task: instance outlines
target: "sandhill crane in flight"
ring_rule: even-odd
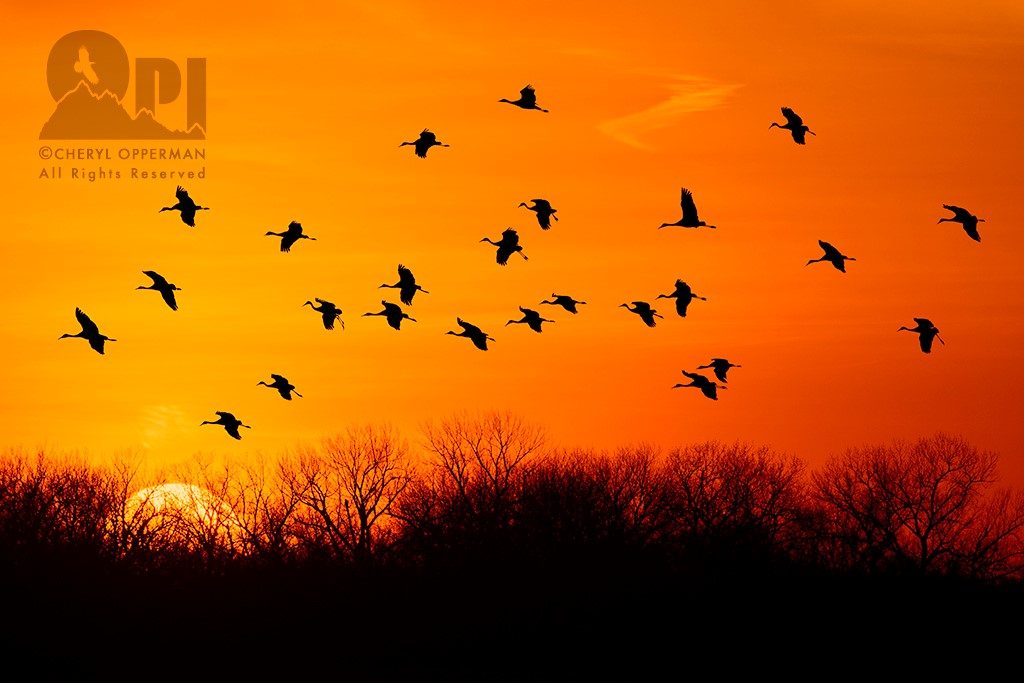
[[[219,416],[217,421],[203,421],[199,426],[210,424],[223,426],[226,432],[232,437],[237,440],[242,440],[239,431],[239,427],[252,428],[248,425],[245,425],[231,413],[217,410],[215,414]]]
[[[529,84],[520,90],[520,97],[516,100],[511,100],[504,98],[500,99],[499,102],[508,103],[523,109],[534,109],[546,113],[549,111],[538,106],[536,100],[536,93],[534,88]]]
[[[978,230],[978,223],[985,222],[985,219],[980,219],[964,208],[953,205],[942,204],[944,208],[955,213],[953,217],[940,218],[937,223],[948,222],[957,222],[961,223],[964,230],[969,237],[978,242],[982,242]]]
[[[267,383],[263,381],[258,382],[257,386],[265,386],[277,390],[284,400],[292,400],[292,394],[299,397],[303,396],[295,390],[295,386],[290,383],[283,375],[271,373],[272,383]]]
[[[415,277],[409,268],[408,268],[399,263],[398,267],[399,281],[394,284],[381,284],[378,288],[398,288],[401,302],[406,305],[412,305],[413,297],[417,291],[421,291],[425,294],[429,294],[429,292],[416,283]]]
[[[551,323],[555,321],[542,318],[537,311],[520,306],[519,310],[524,314],[522,318],[518,320],[509,320],[505,325],[525,323],[533,330],[538,333],[542,332],[542,323],[546,322]]]
[[[718,400],[717,393],[718,389],[726,389],[727,387],[719,385],[700,373],[691,373],[684,370],[681,373],[691,380],[688,384],[677,383],[671,388],[698,387],[707,398],[714,400]]]
[[[648,327],[652,327],[656,326],[656,322],[655,318],[663,318],[649,303],[642,301],[632,301],[634,307],[630,308],[628,304],[624,303],[619,306],[624,307],[631,312],[635,313],[640,316],[643,321]]]
[[[693,199],[692,193],[686,188],[681,188],[681,198],[680,203],[682,211],[682,217],[677,221],[673,223],[663,223],[659,228],[674,226],[689,228],[707,227],[713,229],[717,227],[714,225],[709,225],[698,218],[698,211]]]
[[[553,208],[548,200],[537,198],[532,199],[533,205],[531,206],[524,202],[519,203],[519,207],[526,207],[527,209],[536,213],[536,217],[541,228],[547,231],[551,226],[551,219],[558,220],[556,214],[557,210]]]
[[[95,63],[91,60],[88,50],[85,46],[78,47],[77,60],[73,63],[74,72],[82,74],[91,84],[97,84],[99,79],[93,68]]]
[[[698,366],[697,369],[713,369],[714,373],[718,380],[724,383],[727,382],[727,373],[730,368],[734,368],[743,367],[740,365],[734,364],[726,359],[720,358],[712,358],[710,364]]]
[[[695,294],[687,283],[680,279],[676,279],[675,288],[673,292],[669,294],[660,294],[655,298],[676,298],[675,306],[677,312],[680,317],[686,317],[688,307],[693,299],[698,299],[706,302],[706,298]]]
[[[173,310],[178,310],[174,292],[182,289],[169,282],[162,276],[154,271],[147,270],[142,272],[152,280],[152,284],[148,286],[138,286],[137,289],[142,290],[152,290],[159,291],[166,304]]]
[[[829,261],[837,270],[846,273],[845,265],[845,261],[854,261],[858,259],[843,255],[838,249],[831,244],[822,240],[817,240],[824,252],[823,256],[817,259],[812,259],[807,261],[806,265],[811,265],[812,263]]]
[[[276,236],[281,238],[280,250],[283,252],[289,252],[291,247],[300,239],[307,239],[315,241],[317,239],[304,233],[301,224],[296,221],[290,221],[287,231],[279,232],[266,231],[265,236]]]
[[[418,139],[411,142],[402,142],[399,147],[409,145],[414,146],[414,151],[417,157],[426,158],[427,153],[432,146],[438,146],[449,147],[450,145],[438,141],[435,134],[427,129],[424,129],[419,135]]]
[[[97,326],[80,308],[75,308],[75,315],[81,327],[81,331],[75,334],[65,333],[58,340],[65,338],[82,338],[87,340],[91,348],[100,354],[104,354],[104,342],[108,341],[112,342],[117,340],[106,336],[100,333]]]
[[[922,352],[930,354],[934,338],[937,338],[944,346],[944,342],[939,334],[939,329],[928,319],[915,317],[914,320],[917,324],[913,329],[902,325],[897,331],[910,331],[919,334],[919,341]]]
[[[519,243],[519,237],[517,231],[510,227],[502,232],[501,240],[496,242],[486,237],[479,241],[486,242],[498,247],[496,254],[496,262],[500,265],[506,265],[510,256],[514,253],[521,255],[524,260],[529,260],[523,251],[522,247]]]
[[[403,311],[399,305],[384,300],[380,300],[384,307],[382,311],[376,313],[370,312],[364,313],[363,316],[384,316],[389,326],[396,330],[400,330],[400,326],[403,319],[407,319],[413,322],[417,322],[416,320]]]
[[[469,338],[478,349],[485,351],[487,350],[487,341],[496,341],[485,333],[478,327],[462,320],[461,318],[457,318],[457,323],[463,328],[463,332],[448,331],[444,334]]]
[[[577,314],[577,305],[583,305],[588,302],[584,301],[576,300],[570,296],[566,295],[553,294],[550,296],[554,299],[550,301],[546,300],[539,302],[540,304],[557,305],[561,306],[567,311],[573,314]]]
[[[794,141],[798,144],[805,145],[805,134],[817,135],[803,124],[802,118],[798,115],[789,107],[782,107],[781,111],[787,122],[785,125],[772,122],[769,129],[776,127],[784,129],[788,129],[791,133]]]
[[[160,212],[169,211],[179,211],[182,222],[191,227],[195,227],[195,215],[197,210],[209,210],[209,207],[200,206],[192,200],[185,189],[178,185],[175,194],[178,201],[173,206],[160,208]]]
[[[344,321],[340,319],[343,311],[331,302],[315,297],[315,301],[319,303],[321,307],[318,307],[308,300],[302,306],[309,305],[314,311],[321,312],[324,328],[330,330],[334,329],[334,324],[335,320],[341,321],[342,329],[345,327]]]

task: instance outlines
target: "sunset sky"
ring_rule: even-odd
[[[6,202],[0,277],[3,447],[143,455],[153,466],[171,466],[196,454],[276,455],[358,424],[389,422],[417,443],[423,423],[463,410],[507,409],[547,429],[552,446],[608,448],[645,441],[668,447],[716,438],[769,444],[816,464],[847,447],[949,431],[999,453],[1006,481],[1024,485],[1024,208],[1021,197],[1024,150],[1024,6],[1019,2],[673,2],[644,3],[252,2],[235,12],[215,3],[22,3],[6,9],[1,182]],[[46,57],[57,38],[81,28],[110,32],[136,57],[207,58],[208,135],[206,141],[39,141],[39,130],[55,108],[46,84]],[[205,147],[206,162],[65,162],[64,180],[39,180],[41,145],[57,147]],[[206,210],[193,230],[159,207],[173,205],[176,180],[70,180],[69,167],[205,171],[205,180],[180,181]],[[363,314],[396,300],[397,264],[408,265],[430,294],[418,294],[400,333]],[[672,385],[715,355],[739,362],[718,402]],[[76,305],[117,341],[100,357],[82,339],[56,340],[77,330]],[[657,229],[679,218],[679,187],[692,190],[702,217],[717,230]],[[798,147],[785,131],[767,129],[783,105],[794,108],[817,135]],[[490,244],[507,227],[517,228],[528,259],[497,266]],[[945,203],[966,207],[984,219],[979,245],[955,223],[936,224]],[[934,320],[946,342],[926,356],[906,331],[915,316]],[[337,303],[347,327],[328,332],[303,302],[317,296]],[[176,313],[143,286],[151,268],[182,288]],[[684,320],[664,298],[679,277],[709,300],[694,302]],[[459,315],[497,339],[486,353],[451,335]],[[314,237],[284,255],[266,231],[281,231],[295,219]],[[826,263],[803,265],[821,254],[818,238],[857,258],[843,275]],[[228,410],[252,426],[237,443],[218,428],[198,425]],[[547,232],[519,202],[549,198],[561,219]],[[406,146],[425,127],[449,144],[418,160]],[[304,397],[288,402],[258,383],[274,372],[287,376]],[[618,304],[647,299],[666,317],[651,329]],[[530,82],[548,114],[500,104]],[[515,324],[521,304],[558,321],[539,334]],[[578,316],[538,303],[554,291],[586,300]],[[157,118],[173,129],[184,125],[184,103],[159,108]]]

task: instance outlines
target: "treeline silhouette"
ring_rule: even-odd
[[[45,454],[10,453],[0,461],[0,573],[6,617],[2,640],[11,651],[47,667],[39,673],[105,676],[160,662],[167,652],[213,647],[225,672],[269,672],[303,665],[321,671],[342,656],[346,670],[386,675],[428,670],[495,674],[535,664],[546,657],[571,671],[650,665],[675,648],[722,647],[716,633],[738,647],[772,649],[798,633],[827,649],[851,638],[849,611],[875,610],[874,634],[901,625],[911,631],[968,611],[976,617],[1019,607],[1024,566],[1024,496],[996,482],[997,457],[949,434],[848,450],[811,472],[801,460],[760,445],[706,442],[661,452],[644,444],[609,453],[546,448],[542,431],[504,413],[446,419],[424,428],[422,453],[413,453],[405,440],[389,427],[361,427],[275,460],[193,466],[172,505],[164,487],[141,480],[137,462],[102,466]],[[807,620],[786,631],[756,629],[757,638],[744,638],[749,619],[777,619],[787,610]],[[658,650],[634,661],[624,654],[636,648]],[[901,620],[888,624],[884,611],[898,605]]]

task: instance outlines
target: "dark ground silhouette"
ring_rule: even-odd
[[[647,680],[658,674],[684,678],[711,667],[732,673],[803,672],[819,677],[837,669],[863,675],[904,671],[917,677],[971,661],[973,676],[1016,657],[1017,620],[1024,603],[1021,536],[1024,507],[1019,493],[997,486],[995,456],[948,435],[846,451],[810,474],[799,460],[760,446],[708,442],[661,453],[643,445],[606,453],[546,449],[542,432],[506,415],[447,420],[427,427],[423,457],[414,464],[405,442],[387,428],[356,429],[275,464],[196,474],[196,482],[223,499],[234,515],[230,534],[214,522],[124,506],[126,496],[139,489],[130,466],[101,469],[57,457],[12,454],[0,460],[0,647],[7,666],[38,679],[110,680],[179,677],[365,675],[389,681],[414,675],[487,680],[526,675],[582,675]]]

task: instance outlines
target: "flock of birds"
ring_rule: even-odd
[[[709,364],[697,366],[696,370],[711,370],[717,382],[704,374],[682,370],[689,383],[676,383],[672,388],[697,387],[708,399],[717,400],[719,389],[726,389],[728,370],[740,367],[725,358],[712,358]],[[484,236],[480,241],[496,246],[495,262],[504,267],[515,253],[527,261],[517,230],[509,228],[496,241]],[[118,341],[101,333],[96,325],[79,307],[74,313],[82,329],[76,334],[64,334],[60,338],[83,338],[98,354],[104,354],[104,343]],[[707,228],[717,228],[700,219],[692,191],[682,187],[680,201],[681,219],[658,227]],[[159,211],[177,211],[184,225],[195,227],[196,213],[210,208],[196,203],[184,188],[178,186],[175,191],[176,203]],[[401,304],[411,306],[417,292],[429,294],[416,280],[411,270],[399,263],[397,283],[378,286],[398,289]],[[697,295],[685,281],[677,278],[673,291],[655,298],[675,299],[676,314],[684,319],[693,300],[707,301],[706,297]],[[769,128],[788,129],[795,143],[805,145],[807,134],[816,135],[791,108],[782,107],[785,124],[772,122]],[[142,273],[151,279],[151,284],[136,288],[157,291],[170,309],[178,310],[175,292],[182,290],[155,271],[147,270]],[[938,329],[928,318],[914,318],[915,327],[902,326],[897,330],[918,333],[921,351],[930,354],[934,338],[944,344]],[[962,207],[943,204],[954,216],[941,218],[939,222],[959,222],[970,239],[981,242],[977,224],[984,221]],[[320,314],[325,330],[333,330],[337,321],[344,328],[341,309],[330,300],[316,298],[303,304]],[[468,338],[476,348],[486,352],[493,338],[478,326],[456,317],[460,331],[450,330],[444,334]],[[558,218],[550,202],[542,197],[518,204],[534,212],[541,230],[549,230]],[[363,316],[383,316],[390,327],[399,331],[403,321],[418,322],[397,304],[382,299],[382,311],[363,313]],[[317,240],[304,232],[300,222],[292,221],[283,232],[268,231],[264,235],[280,237],[280,251],[287,253],[300,240]],[[846,261],[857,261],[828,242],[819,240],[823,255],[806,263],[828,262],[838,271],[846,273]],[[416,157],[425,158],[432,147],[450,147],[428,129],[423,129],[416,140],[403,142],[399,146],[413,146]],[[649,327],[657,326],[656,318],[665,318],[647,301],[634,301],[619,305],[638,316]],[[521,319],[508,321],[505,325],[524,324],[537,333],[543,332],[543,324],[556,322],[543,316],[536,310],[520,306]],[[257,385],[275,389],[285,401],[301,395],[283,375],[271,374],[271,382],[260,381]],[[200,423],[221,425],[232,438],[241,439],[239,427],[251,428],[229,412],[217,411],[218,420]],[[498,100],[526,110],[549,111],[538,106],[534,87],[526,85],[516,100]],[[572,314],[578,313],[578,306],[588,303],[569,295],[552,293],[551,300],[543,300],[539,304],[557,306]]]

